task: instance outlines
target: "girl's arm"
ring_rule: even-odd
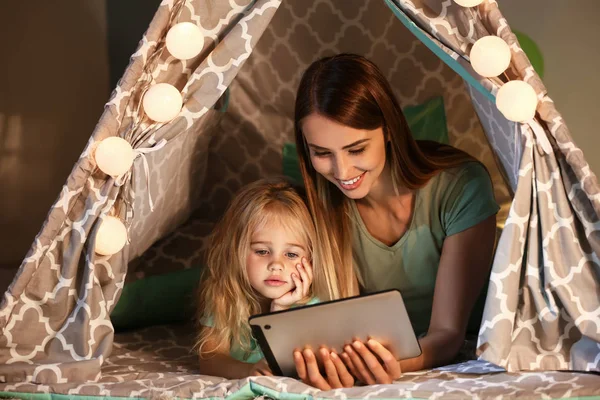
[[[229,379],[235,379],[244,378],[250,376],[259,376],[264,375],[273,376],[265,360],[264,359],[254,364],[237,360],[230,356],[229,351],[229,346],[221,346],[221,348],[217,348],[214,341],[209,341],[204,345],[200,355],[199,364],[201,374],[221,377]]]

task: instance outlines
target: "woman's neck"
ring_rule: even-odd
[[[407,195],[411,194],[411,190],[403,186],[394,185],[390,166],[388,161],[385,166],[378,179],[373,185],[367,196],[357,201],[360,204],[369,208],[379,209],[382,208],[394,208],[394,205],[402,198]]]

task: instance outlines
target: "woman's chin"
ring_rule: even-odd
[[[352,189],[347,189],[345,188],[340,184],[337,185],[341,192],[347,197],[354,200],[359,200],[367,196],[369,191],[364,181],[363,183],[360,187]]]

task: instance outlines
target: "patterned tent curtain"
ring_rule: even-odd
[[[193,204],[170,204],[177,214],[170,213],[165,201],[173,191],[172,185],[184,188],[190,186],[189,176],[166,176],[167,172],[193,167],[195,153],[204,153],[210,135],[209,122],[218,111],[211,110],[245,61],[280,4],[280,0],[253,0],[230,2],[209,2],[198,0],[164,0],[160,6],[122,78],[119,82],[87,146],[74,168],[11,285],[5,294],[0,307],[0,382],[30,381],[39,383],[83,381],[93,381],[100,378],[100,366],[111,351],[114,332],[109,316],[119,297],[123,285],[131,250],[140,254],[157,238],[143,232],[159,235],[163,229],[185,219]],[[116,180],[108,177],[97,169],[93,157],[95,147],[102,139],[117,135],[129,141],[138,156],[131,173]],[[141,98],[150,84],[168,82],[182,92],[183,107],[179,115],[167,124],[158,124],[148,120],[140,110]],[[197,57],[183,61],[173,58],[165,48],[164,38],[169,28],[177,22],[192,22],[202,27],[205,37],[205,47]],[[131,245],[113,256],[99,256],[94,252],[95,234],[101,221],[108,215],[117,215],[128,224]],[[147,193],[155,199],[155,212],[150,214]],[[190,196],[186,195],[174,200],[189,202]],[[132,182],[143,187],[132,191]],[[199,144],[199,150],[189,144]],[[136,191],[145,195],[135,197]]]
[[[495,255],[484,316],[479,335],[478,352],[482,358],[512,371],[523,370],[567,370],[600,371],[600,188],[581,151],[574,143],[566,126],[545,88],[493,0],[487,0],[474,9],[465,9],[450,1],[426,0],[394,0],[397,4],[425,30],[439,40],[440,45],[461,57],[460,64],[468,64],[465,60],[473,43],[482,36],[493,34],[505,40],[511,48],[512,60],[505,78],[522,80],[534,87],[539,99],[536,122],[530,125],[510,123],[499,116],[493,104],[470,88],[475,107],[514,189],[517,181],[515,196]],[[518,148],[508,157],[501,155],[508,150],[498,146],[494,135],[515,136],[513,142]],[[494,94],[502,82],[495,79],[480,82]],[[513,157],[521,153],[520,163]]]

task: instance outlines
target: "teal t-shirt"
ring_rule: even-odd
[[[254,338],[251,338],[249,346],[243,346],[242,343],[236,342],[232,342],[230,346],[230,356],[237,360],[249,363],[256,363],[261,360],[264,356],[257,342]],[[201,324],[208,327],[213,327],[214,325],[212,316],[208,316],[201,319]],[[292,308],[301,307],[307,305],[311,305],[319,303],[320,301],[317,297],[313,297],[305,305],[292,306]],[[249,351],[244,350],[244,347],[249,349]]]
[[[498,212],[499,207],[495,200],[491,180],[485,168],[480,163],[470,162],[457,167],[442,171],[416,192],[413,215],[408,229],[395,245],[388,246],[375,238],[367,231],[353,200],[351,208],[354,222],[353,237],[353,248],[355,267],[366,292],[394,289],[400,290],[414,329],[417,334],[427,333],[431,316],[435,284],[443,243],[446,237],[459,233],[479,223]]]

